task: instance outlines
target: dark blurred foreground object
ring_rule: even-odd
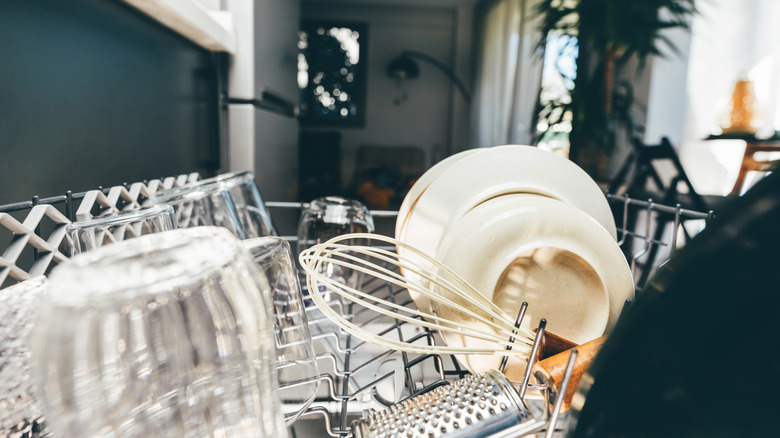
[[[660,269],[607,340],[571,403],[576,423],[570,430],[569,437],[691,437],[780,436],[777,395],[780,390],[780,254],[780,172],[767,177],[742,197],[729,202],[704,231]]]

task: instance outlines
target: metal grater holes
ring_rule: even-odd
[[[387,438],[421,436],[434,438],[446,436],[449,432],[487,420],[498,412],[508,409],[507,403],[499,399],[501,394],[494,386],[497,382],[490,376],[475,376],[471,375],[449,385],[437,388],[425,394],[394,405],[387,409],[369,414],[370,431],[378,437]]]

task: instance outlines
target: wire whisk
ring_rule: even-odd
[[[512,357],[526,362],[532,351],[535,335],[532,331],[519,325],[526,306],[521,309],[519,318],[514,318],[492,302],[456,273],[432,257],[398,240],[381,235],[356,233],[338,236],[325,243],[312,246],[299,254],[299,260],[306,273],[306,281],[312,300],[324,315],[344,330],[362,340],[389,349],[424,354],[487,355]],[[469,345],[437,345],[408,343],[377,334],[351,322],[328,305],[323,295],[326,291],[337,294],[350,302],[390,318],[440,332],[445,338],[448,334],[469,338]],[[407,289],[418,308],[409,308],[347,285],[339,276],[329,276],[334,268],[350,270]],[[371,240],[403,248],[403,254],[410,254],[414,259],[371,244]]]

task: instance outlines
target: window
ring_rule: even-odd
[[[300,93],[300,120],[303,125],[318,125],[362,127],[365,122],[366,67],[367,25],[362,23],[342,23],[311,21],[304,21],[301,26],[298,44],[298,82]]]
[[[682,139],[679,152],[681,161],[698,192],[710,194],[725,194],[730,192],[740,171],[744,140],[703,140],[710,135],[720,133],[720,121],[730,110],[729,103],[737,80],[746,78],[753,81],[758,107],[763,116],[763,126],[755,135],[759,138],[774,137],[780,129],[780,47],[777,43],[780,33],[776,18],[780,12],[780,3],[775,0],[759,0],[748,2],[702,2],[696,5],[700,12],[693,19],[687,68],[687,79],[676,87],[667,80],[651,87],[648,129],[666,135],[670,131]],[[682,105],[680,89],[687,93],[687,102]],[[686,62],[678,58],[670,57],[671,61]],[[769,155],[761,159],[774,159]],[[684,119],[685,123],[673,124]]]
[[[577,38],[565,35],[550,35],[547,39],[542,77],[540,96],[541,109],[537,126],[537,130],[539,137],[539,147],[557,152],[568,157],[569,145],[569,136],[572,128],[571,93],[574,88],[574,80],[576,79],[578,50]]]

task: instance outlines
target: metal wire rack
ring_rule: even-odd
[[[353,338],[325,318],[312,304],[307,309],[321,371],[321,384],[316,401],[299,420],[290,427],[291,437],[324,436],[343,437],[351,435],[350,422],[368,411],[378,410],[461,378],[468,374],[453,358],[435,355],[422,355],[384,350]],[[66,223],[78,218],[78,211],[86,214],[106,209],[123,209],[142,205],[150,191],[182,184],[199,177],[193,174],[141,183],[144,187],[127,184],[109,189],[44,198],[34,197],[27,201],[0,206],[0,261],[0,288],[8,285],[4,280],[17,267],[15,280],[21,280],[32,271],[48,272],[51,265],[66,257],[57,250],[62,236],[58,230]],[[687,237],[702,229],[713,216],[713,212],[700,212],[629,197],[606,194],[617,222],[619,242],[632,268],[639,294],[653,272],[668,259]],[[440,344],[442,340],[437,333],[384,317],[374,317],[335,299],[332,304],[353,322],[383,334],[395,334],[402,342]],[[414,306],[407,292],[390,284],[367,284],[363,288],[403,306]],[[267,202],[270,211],[302,209],[305,203]],[[375,220],[394,221],[397,211],[372,211]],[[17,266],[23,249],[33,254],[26,267]],[[42,224],[43,217],[49,217],[54,224]]]
[[[34,196],[29,200],[0,206],[0,289],[16,282],[49,272],[53,265],[67,259],[67,255],[59,250],[65,235],[65,228],[70,222],[78,220],[89,220],[96,216],[114,213],[121,211],[133,211],[149,205],[153,194],[160,191],[197,181],[201,176],[196,172],[161,178],[97,189],[79,193],[68,191],[63,195],[45,198]]]
[[[432,390],[469,374],[451,356],[425,355],[383,350],[361,341],[342,331],[323,316],[312,304],[307,309],[321,369],[321,389],[314,404],[290,429],[292,437],[323,436],[323,432],[332,437],[351,437],[350,423],[365,412],[382,409],[395,403]],[[618,230],[619,243],[629,261],[639,293],[654,271],[666,261],[683,242],[682,238],[687,238],[704,228],[715,213],[692,211],[681,207],[658,204],[651,199],[641,200],[624,196],[605,194],[613,210]],[[384,336],[395,334],[397,340],[412,343],[442,344],[442,339],[437,333],[381,315],[368,317],[366,309],[353,308],[353,305],[334,300],[331,304],[351,321]],[[364,284],[362,289],[404,306],[414,306],[407,291],[391,285],[378,283]],[[267,203],[269,209],[303,209],[304,203]],[[373,211],[374,218],[391,219],[398,214],[391,211]],[[558,422],[559,429],[566,429],[566,418]]]

